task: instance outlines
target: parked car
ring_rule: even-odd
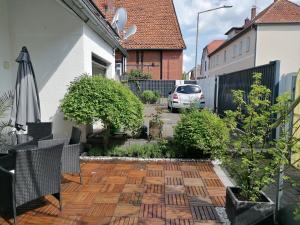
[[[177,85],[169,92],[168,99],[168,108],[172,111],[183,108],[195,107],[200,108],[204,108],[205,104],[205,102],[204,95],[200,86],[191,84],[187,84],[185,85]]]

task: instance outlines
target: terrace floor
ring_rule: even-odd
[[[141,224],[158,225],[162,224],[187,225],[214,225],[218,224],[219,219],[214,207],[216,206],[223,207],[225,200],[225,188],[214,172],[212,163],[206,162],[125,162],[121,161],[109,162],[92,162],[82,163],[83,185],[80,185],[78,176],[65,176],[62,186],[63,204],[63,210],[59,212],[57,200],[53,196],[48,196],[21,207],[18,211],[19,215],[17,219],[18,225],[41,224],[45,225],[50,224],[97,224],[122,225]],[[4,219],[0,216],[0,224],[10,224],[11,220]]]

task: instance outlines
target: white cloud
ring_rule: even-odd
[[[256,2],[258,12],[265,8],[275,0],[201,0],[173,0],[181,27],[187,48],[184,54],[186,55],[184,60],[185,68],[188,70],[192,68],[194,63],[195,42],[197,18],[197,12],[217,7],[223,5],[232,5],[234,8],[224,9],[200,14],[199,21],[199,40],[200,41],[199,52],[200,56],[204,46],[214,39],[225,38],[224,33],[233,26],[239,26],[243,25],[245,19],[250,17],[251,7]],[[300,0],[291,0],[299,4],[300,4]]]

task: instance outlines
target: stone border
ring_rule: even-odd
[[[184,159],[178,158],[180,159],[174,158],[146,158],[128,157],[119,157],[101,156],[88,156],[82,155],[81,157],[80,155],[80,160],[85,161],[111,161],[115,160],[126,161],[132,161],[159,162],[212,162],[211,160],[207,159]]]

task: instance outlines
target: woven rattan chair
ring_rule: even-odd
[[[46,140],[51,139],[53,138],[52,131],[52,123],[50,122],[40,122],[36,123],[27,123],[27,132],[29,136],[33,137],[34,141],[37,143],[38,140]]]
[[[64,144],[61,160],[62,164],[62,173],[75,173],[79,174],[80,178],[80,183],[82,183],[82,179],[80,165],[80,159],[81,145],[80,143],[76,144],[67,144],[69,143],[69,139],[54,139],[50,140],[46,140],[38,141],[38,146],[41,147],[47,147],[52,146],[58,144]]]
[[[0,212],[4,212],[13,214],[14,220],[14,224],[16,224],[16,208],[26,203],[44,196],[51,194],[59,200],[60,210],[62,209],[61,198],[60,194],[61,190],[61,157],[63,148],[63,144],[62,144],[44,148],[37,148],[34,146],[25,146],[28,149],[16,150],[6,157],[0,158],[4,163],[0,163],[0,178],[1,182],[0,189]]]

